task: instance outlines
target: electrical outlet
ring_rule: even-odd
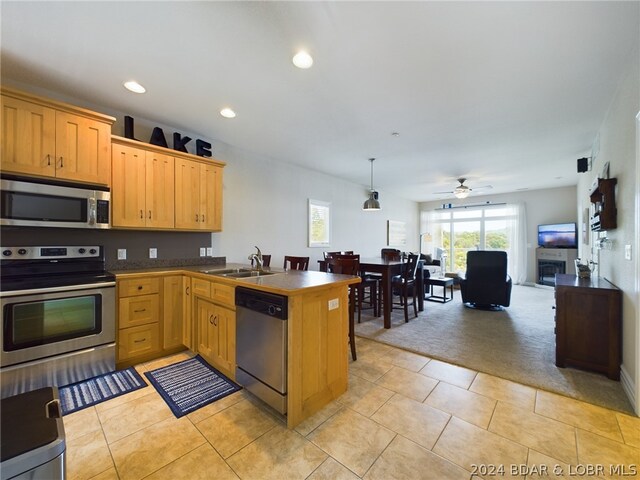
[[[627,244],[626,243],[624,252],[625,260],[631,260],[632,258],[632,246],[631,244]]]
[[[117,259],[120,260],[126,260],[127,256],[127,250],[125,249],[117,249]]]
[[[202,257],[206,256],[206,247],[201,247],[200,250],[200,257]]]
[[[153,259],[157,258],[157,248],[149,248],[149,258]]]
[[[332,299],[328,301],[328,309],[331,310],[337,309],[339,306],[339,299],[335,298],[337,299]]]
[[[207,247],[206,250],[206,255],[210,257],[213,256],[213,251],[212,247]]]

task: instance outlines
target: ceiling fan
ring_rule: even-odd
[[[457,180],[460,184],[453,191],[439,192],[434,192],[434,194],[453,194],[456,198],[463,199],[469,196],[472,191],[477,191],[490,189],[494,188],[490,185],[488,185],[479,187],[471,188],[463,184],[467,178],[458,178]]]

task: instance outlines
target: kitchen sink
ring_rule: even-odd
[[[259,271],[255,270],[253,271],[244,271],[233,273],[224,274],[223,276],[231,278],[245,278],[262,276],[266,276],[275,274],[277,272],[273,272]]]
[[[232,278],[247,278],[252,277],[272,275],[277,272],[260,271],[249,268],[233,268],[231,269],[222,269],[201,271],[203,273],[211,275],[227,277]]]

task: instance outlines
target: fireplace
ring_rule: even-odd
[[[537,283],[542,285],[555,286],[555,273],[562,274],[566,273],[566,262],[562,261],[544,260],[538,259],[538,278]]]

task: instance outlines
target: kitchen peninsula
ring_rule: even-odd
[[[358,277],[310,271],[287,271],[267,270],[265,275],[251,276],[249,266],[236,264],[214,266],[174,267],[116,271],[118,307],[118,364],[119,368],[188,348],[197,353],[230,378],[235,379],[236,337],[235,287],[239,286],[288,297],[287,354],[288,358],[287,381],[287,424],[291,429],[346,391],[348,378],[348,295],[349,285],[360,281]],[[224,276],[231,271],[237,271],[240,277]]]

